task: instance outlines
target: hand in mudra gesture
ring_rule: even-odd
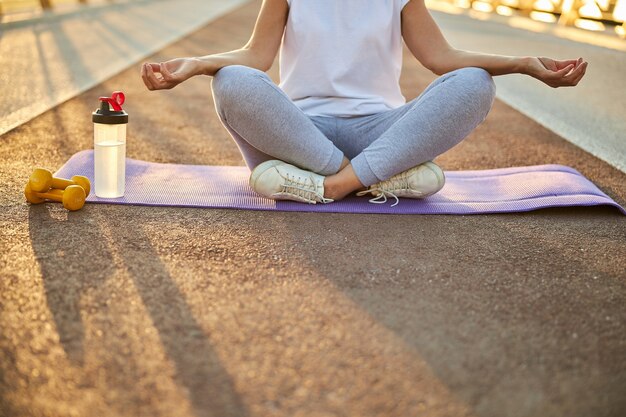
[[[526,70],[527,74],[543,82],[551,87],[556,88],[566,86],[576,86],[585,73],[588,63],[581,58],[574,60],[556,60],[545,57],[534,57],[529,60]]]
[[[169,89],[173,88],[184,81],[200,73],[201,68],[199,60],[192,58],[177,58],[165,62],[157,63],[143,63],[141,70],[141,75],[144,83],[149,90]]]

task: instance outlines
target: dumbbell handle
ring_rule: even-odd
[[[56,189],[63,190],[69,186],[72,185],[79,185],[74,181],[70,180],[61,178],[57,178],[53,177],[52,179],[51,186],[52,189]]]
[[[55,189],[51,189],[46,192],[33,192],[28,184],[25,190],[25,194],[28,201],[34,204],[38,204],[44,201],[40,200],[51,200],[61,202],[65,208],[71,211],[79,210],[84,206],[86,197],[85,191],[81,186],[73,185],[68,186],[65,190]]]
[[[53,177],[51,183],[51,189],[56,189],[63,190],[72,185],[76,185],[81,186],[84,190],[86,195],[88,196],[90,192],[91,188],[90,183],[88,178],[83,176],[73,176],[70,180],[66,179]]]
[[[56,189],[56,187],[51,189],[46,192],[33,192],[36,196],[42,199],[47,199],[61,202],[63,198],[64,189]],[[69,184],[72,185],[76,185],[74,184]]]

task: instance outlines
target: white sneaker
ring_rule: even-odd
[[[290,200],[312,204],[333,202],[333,200],[324,197],[324,176],[298,168],[285,162],[278,160],[270,160],[262,163],[252,170],[249,182],[250,186],[258,193],[266,197],[277,200]]]
[[[375,198],[368,200],[373,203],[386,203],[388,195],[394,197],[396,200],[392,207],[399,203],[399,197],[416,198],[423,198],[434,194],[443,188],[445,181],[445,177],[443,172],[439,166],[434,163],[429,161],[400,173],[384,181],[372,185],[366,190],[358,192],[356,196],[361,196],[370,192]]]

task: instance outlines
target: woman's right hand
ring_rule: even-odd
[[[150,91],[154,90],[169,89],[173,88],[184,81],[196,75],[201,74],[202,68],[202,62],[196,58],[177,58],[165,62],[157,63],[143,63],[141,70],[141,74],[143,82]]]

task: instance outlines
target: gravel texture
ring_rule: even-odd
[[[26,180],[35,166],[57,169],[75,152],[92,147],[91,111],[97,107],[97,97],[118,89],[125,91],[130,118],[127,156],[151,161],[219,165],[243,165],[242,158],[213,111],[209,78],[196,78],[170,91],[150,92],[141,83],[138,63],[102,84],[0,137],[0,416],[221,416],[626,416],[626,225],[624,216],[609,208],[551,209],[521,214],[473,216],[409,216],[294,213],[92,205],[70,214],[57,204],[29,206],[21,195]],[[446,169],[477,169],[550,163],[574,166],[621,204],[626,204],[626,175],[589,155],[497,100],[488,118],[462,144],[437,160]],[[250,34],[260,2],[256,0],[159,52],[152,61],[221,51],[241,46]],[[413,60],[406,59],[402,87],[409,99],[417,95],[436,77]]]

